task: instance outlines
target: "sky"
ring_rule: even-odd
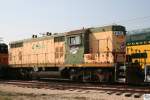
[[[25,39],[26,38],[30,38],[33,34],[37,34],[45,32],[50,32],[54,33],[65,32],[73,30],[80,29],[84,27],[97,27],[106,25],[117,24],[126,26],[127,30],[131,30],[135,29],[144,28],[150,27],[150,0],[0,0],[0,37],[2,37],[4,41],[4,42],[8,43],[12,41]]]

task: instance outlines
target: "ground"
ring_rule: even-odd
[[[106,91],[87,90],[82,91],[84,90],[77,89],[73,90],[74,89],[64,90],[59,90],[53,89],[55,90],[50,89],[46,89],[30,88],[25,88],[13,85],[5,84],[0,84],[0,100],[143,100],[143,97],[139,98],[134,98],[133,96],[129,97],[125,97],[124,95],[126,94],[118,95],[115,94],[117,93],[108,94],[108,92]]]

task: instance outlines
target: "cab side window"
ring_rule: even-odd
[[[69,37],[69,45],[77,45],[81,44],[81,37],[79,36],[71,36],[73,37]]]

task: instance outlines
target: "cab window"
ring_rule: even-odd
[[[69,37],[69,45],[77,45],[81,44],[81,37],[79,36],[71,36],[73,37]]]

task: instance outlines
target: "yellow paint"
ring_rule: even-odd
[[[144,58],[135,58],[131,61],[134,62],[135,62],[136,59],[139,63],[140,61],[140,65],[141,65],[143,69],[145,64],[150,64],[150,44],[144,44],[146,45],[141,45],[131,46],[127,46],[126,51],[127,54],[139,53],[143,53],[146,52],[147,54],[147,58],[146,59]]]
[[[95,63],[88,64],[90,63],[84,64],[43,64],[45,63],[41,64],[35,64],[37,63],[33,64],[11,64],[10,66],[13,68],[17,68],[21,67],[24,68],[29,67],[33,67],[34,69],[35,65],[37,67],[65,67],[63,66],[68,67],[103,67],[101,68],[108,67],[114,67],[114,64],[95,64],[97,63],[93,64]]]

